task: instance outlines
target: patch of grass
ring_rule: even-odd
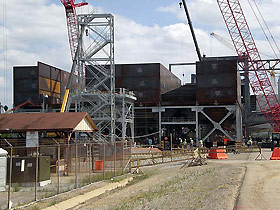
[[[13,188],[13,192],[19,192],[20,188],[18,183],[15,183]]]
[[[40,210],[39,206],[37,205],[35,205],[31,207],[31,210]]]
[[[176,175],[171,179],[163,183],[156,189],[151,189],[148,191],[140,193],[136,195],[135,195],[128,200],[121,203],[113,208],[114,210],[129,209],[134,209],[135,207],[140,205],[143,209],[145,209],[145,205],[155,199],[163,197],[167,195],[176,193],[182,186],[184,181],[185,182],[195,182],[200,179],[200,177],[205,175],[205,174],[209,175],[208,174],[212,176],[215,172],[213,169],[204,169],[206,170],[193,171],[189,171],[186,173],[181,173]],[[129,184],[134,184],[143,180],[155,173],[156,172],[149,172],[151,173],[147,173],[140,176],[136,176],[132,182]]]
[[[111,178],[110,181],[110,182],[114,183],[115,182],[119,182],[127,178],[127,175],[123,175],[125,176],[120,176]]]

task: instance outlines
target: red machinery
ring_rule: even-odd
[[[257,48],[241,7],[239,0],[217,0],[219,7],[233,43],[236,51],[241,60],[243,60],[242,66],[248,74],[250,85],[255,95],[256,95],[257,101],[262,112],[275,131],[280,131],[280,106],[272,85],[270,81],[266,70],[262,61],[261,57]]]
[[[85,2],[75,4],[75,0],[61,0],[61,1],[65,8],[67,21],[68,32],[70,48],[71,52],[72,60],[74,60],[74,59],[78,44],[78,27],[77,22],[76,7],[80,7],[89,4]]]

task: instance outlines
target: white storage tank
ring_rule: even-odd
[[[6,190],[6,182],[7,166],[7,156],[8,152],[5,150],[1,148],[0,149],[0,192]]]

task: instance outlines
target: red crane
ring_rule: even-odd
[[[243,67],[245,71],[248,67],[248,75],[251,87],[255,95],[256,95],[257,101],[262,112],[275,131],[280,131],[280,106],[272,85],[270,81],[266,70],[248,25],[244,14],[240,4],[239,0],[217,0],[219,7],[228,30],[236,51],[241,60],[243,59],[242,67]]]
[[[78,44],[78,28],[76,11],[75,7],[80,7],[88,4],[89,3],[85,2],[75,4],[75,0],[61,0],[61,3],[64,5],[66,13],[67,22],[69,41],[72,59],[73,61],[74,59]]]

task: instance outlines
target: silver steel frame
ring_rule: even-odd
[[[78,51],[78,81],[79,85],[78,90],[78,94],[75,98],[75,111],[87,111],[99,128],[99,131],[95,133],[95,139],[103,141],[115,141],[115,95],[115,74],[114,51],[114,17],[110,14],[84,14],[78,16],[79,46]],[[85,75],[85,69],[87,69],[90,75]],[[86,82],[85,80],[91,80],[90,82]],[[103,135],[106,131],[108,135]]]
[[[115,74],[114,51],[114,17],[110,14],[84,14],[78,16],[79,45],[77,53],[78,73],[78,83],[79,85],[76,96],[74,97],[75,103],[75,111],[87,111],[99,129],[99,131],[95,133],[94,139],[100,141],[107,141],[124,140],[128,137],[133,140],[134,134],[134,102],[136,98],[133,92],[124,89],[116,90],[115,87]],[[128,136],[127,127],[131,128],[130,136]],[[88,75],[84,75],[86,71]],[[108,135],[104,135],[104,133],[108,133]]]
[[[241,110],[238,104],[238,103],[234,105],[224,105],[202,106],[171,106],[149,107],[135,107],[135,109],[149,109],[153,112],[157,112],[158,114],[158,119],[159,125],[158,123],[159,133],[159,139],[161,139],[162,135],[162,125],[181,124],[189,125],[191,124],[195,124],[196,126],[196,143],[198,144],[200,140],[205,141],[214,131],[218,129],[219,130],[232,140],[233,140],[233,138],[231,134],[222,128],[222,124],[229,116],[234,115],[236,120],[236,131],[235,135],[237,141],[242,141],[243,137],[242,136],[242,115]],[[166,112],[166,109],[190,109],[197,114],[196,115],[195,119],[191,120],[185,120],[181,122],[175,122],[177,123],[169,122],[165,122],[162,118],[162,112]],[[220,122],[216,122],[202,110],[206,108],[225,108],[229,111],[223,118]],[[204,115],[209,121],[213,126],[213,128],[206,136],[202,137],[200,131],[199,133],[200,117],[199,119],[200,114]]]

